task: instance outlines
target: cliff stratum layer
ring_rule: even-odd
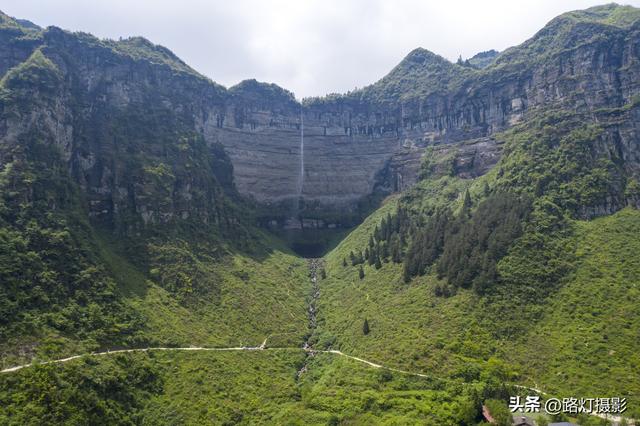
[[[208,211],[217,190],[236,191],[261,203],[276,205],[302,198],[308,211],[354,208],[358,201],[372,194],[399,191],[415,182],[426,147],[449,151],[454,172],[476,177],[491,168],[500,157],[500,132],[545,109],[570,110],[596,121],[609,120],[602,114],[605,109],[628,108],[623,113],[632,118],[638,115],[634,102],[640,90],[640,27],[635,9],[612,5],[558,16],[527,42],[498,54],[487,52],[470,61],[454,64],[424,49],[416,49],[379,82],[352,93],[297,102],[291,93],[274,85],[248,80],[227,90],[200,75],[167,50],[138,37],[121,41],[100,40],[86,34],[72,33],[53,27],[39,29],[4,16],[0,37],[0,72],[4,94],[1,133],[3,144],[2,165],[6,165],[12,157],[7,148],[17,146],[26,133],[36,131],[62,154],[65,164],[84,191],[92,219],[115,222],[119,212],[127,212],[145,222],[160,222],[193,214],[215,221],[222,211]],[[602,137],[602,152],[623,162],[624,173],[638,174],[637,120],[622,120],[617,116]],[[197,177],[185,170],[176,176],[174,163],[181,157],[167,152],[180,140],[188,145],[204,141],[209,172]],[[625,205],[622,186],[592,211],[613,211]],[[137,169],[115,160],[121,157],[145,157]],[[163,190],[167,190],[160,202],[148,193]],[[15,107],[16,98],[25,105]]]

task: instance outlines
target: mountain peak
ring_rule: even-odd
[[[430,63],[436,63],[453,64],[445,58],[422,47],[418,47],[410,52],[400,63],[398,66],[405,65],[411,66],[415,65],[422,66],[426,65]]]
[[[0,12],[0,28],[12,28],[16,29],[34,31],[39,31],[43,29],[41,27],[28,20],[15,18],[8,15],[1,11]]]
[[[409,53],[390,73],[374,84],[363,89],[361,93],[369,100],[383,103],[396,101],[400,99],[408,100],[417,97],[422,97],[446,89],[451,81],[474,70],[459,66],[441,56],[423,48],[416,48]]]
[[[484,68],[492,64],[495,59],[500,53],[492,48],[491,50],[480,52],[468,59],[469,63],[474,66],[480,68]]]
[[[626,31],[636,23],[640,21],[640,9],[630,6],[623,6],[613,3],[597,6],[584,10],[571,11],[558,16],[551,20],[531,38],[520,45],[508,49],[495,60],[500,64],[521,62],[529,60],[535,57],[539,59],[549,55],[557,54],[563,51],[601,39],[604,34]]]
[[[266,101],[284,103],[295,103],[296,101],[293,93],[273,83],[260,82],[255,79],[248,79],[242,81],[236,85],[229,88],[229,92],[234,96],[240,97],[252,101]]]
[[[615,3],[610,3],[603,5],[596,6],[583,10],[578,10],[565,13],[556,18],[569,18],[580,22],[590,22],[610,25],[624,28],[628,28],[640,19],[640,9],[629,5],[622,5]]]

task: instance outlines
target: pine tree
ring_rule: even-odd
[[[370,329],[369,324],[367,319],[365,318],[363,325],[363,329],[362,327],[363,333],[364,335],[368,335],[370,331]]]
[[[347,262],[345,257],[343,257],[343,264],[342,262],[343,267],[346,267],[347,266]]]
[[[471,198],[468,189],[465,191],[462,208],[462,212],[464,215],[468,215],[470,211],[471,207]]]
[[[392,231],[394,231],[398,233],[400,232],[400,226],[401,210],[399,210],[397,214],[393,216]]]
[[[410,261],[410,258],[407,258],[404,263],[403,270],[403,279],[405,283],[409,283],[414,274],[412,270],[412,265]]]
[[[385,243],[381,245],[382,258],[385,262],[388,261],[389,253],[389,244],[387,243]]]
[[[326,279],[327,275],[325,270],[323,267],[321,270],[321,277],[323,280]]]
[[[483,187],[483,192],[484,196],[488,196],[490,192],[490,190],[489,186],[485,180]]]
[[[367,261],[370,257],[370,254],[368,246],[367,248],[365,248],[364,257]]]
[[[368,245],[369,245],[370,248],[372,248],[376,245],[375,244],[373,236],[370,236]],[[376,226],[376,230],[375,233],[379,232],[378,231],[378,229]]]
[[[392,260],[395,263],[401,263],[402,261],[402,255],[400,245],[400,239],[397,233],[394,233],[392,237],[391,238],[390,249]]]
[[[363,265],[360,265],[359,272],[359,278],[362,280],[365,276],[364,270],[362,266]]]
[[[350,254],[350,259],[353,267],[354,266],[357,264],[357,263],[355,255],[353,251],[351,251]]]
[[[381,260],[379,255],[376,255],[375,262],[375,267],[376,269],[380,269],[382,266]]]

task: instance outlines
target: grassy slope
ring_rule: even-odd
[[[492,335],[480,302],[473,292],[461,288],[453,298],[434,297],[433,287],[440,282],[434,274],[417,277],[407,284],[402,279],[402,264],[385,263],[379,270],[365,263],[365,279],[359,280],[357,267],[342,267],[342,258],[349,258],[349,251],[364,248],[376,225],[389,213],[396,209],[398,199],[390,199],[342,242],[337,248],[327,255],[328,278],[321,283],[320,315],[321,319],[320,343],[334,341],[341,349],[384,362],[392,362],[396,367],[439,372],[443,376],[465,370],[469,362],[481,364],[498,353],[500,345]],[[403,196],[403,204],[416,212],[429,211],[445,205],[452,206],[454,210],[460,205],[464,193],[467,188],[475,199],[484,182],[448,177],[421,181],[414,189]],[[364,318],[368,319],[372,332],[365,337],[361,331]],[[493,178],[493,172],[485,176]]]
[[[260,246],[273,249],[255,249],[260,252],[254,257],[238,252],[233,252],[210,265],[212,274],[216,274],[219,291],[209,294],[198,300],[197,304],[180,304],[172,294],[155,283],[115,253],[108,244],[101,244],[101,256],[135,309],[143,315],[147,322],[143,335],[153,342],[164,345],[251,346],[259,345],[269,336],[268,344],[298,346],[307,330],[306,309],[306,298],[311,290],[306,262],[294,255],[278,241],[258,231]]]
[[[333,419],[355,424],[382,423],[386,420],[410,419],[414,421],[438,418],[436,412],[447,415],[454,407],[450,405],[438,410],[430,409],[432,405],[456,400],[445,392],[433,390],[433,384],[423,379],[408,378],[400,375],[382,377],[379,372],[350,360],[329,355],[318,355],[308,373],[298,382],[294,376],[305,355],[295,351],[238,353],[161,354],[158,359],[163,366],[166,380],[163,394],[155,398],[145,412],[145,423],[154,424],[159,420],[169,424],[180,422],[191,424],[218,424],[239,422],[245,424],[326,424]]]
[[[365,279],[359,280],[357,267],[342,267],[343,256],[349,259],[349,252],[366,246],[367,242],[375,227],[387,213],[395,211],[397,199],[391,199],[345,239],[338,247],[327,256],[328,277],[321,284],[319,344],[335,341],[334,345],[349,353],[388,363],[400,368],[445,373],[459,368],[469,359],[486,359],[492,352],[492,337],[480,327],[473,308],[474,296],[469,291],[460,291],[455,297],[447,298],[435,297],[431,288],[438,280],[432,275],[417,278],[407,285],[403,282],[401,265],[386,262],[380,270],[365,263]],[[449,178],[443,178],[436,181],[422,183],[420,188],[422,208],[458,200],[470,182]],[[371,333],[365,337],[362,332],[362,325],[366,317],[371,327]]]
[[[476,364],[485,368],[491,355],[509,361],[521,374],[521,382],[539,384],[542,388],[562,396],[625,396],[637,404],[637,316],[639,263],[633,255],[640,248],[634,237],[640,229],[640,212],[628,209],[609,217],[575,224],[579,260],[574,277],[546,304],[541,320],[532,326],[530,333],[515,341],[494,341],[481,318],[482,310],[471,293],[462,291],[452,298],[435,298],[429,288],[434,278],[426,275],[407,285],[402,283],[400,267],[386,264],[379,270],[366,266],[366,279],[359,281],[356,267],[342,267],[342,255],[367,239],[376,222],[396,207],[397,199],[391,199],[327,256],[328,279],[322,281],[320,340],[326,342],[333,336],[341,350],[402,368],[431,372],[433,379],[417,378],[397,373],[386,374],[348,359],[326,354],[316,355],[303,377],[296,381],[296,372],[305,360],[303,352],[295,350],[221,353],[183,352],[126,355],[120,363],[108,358],[27,369],[12,375],[0,375],[0,398],[50,398],[52,389],[34,383],[75,383],[90,379],[90,383],[100,383],[108,377],[122,377],[122,366],[151,365],[160,388],[153,392],[135,387],[130,393],[137,396],[139,422],[146,424],[328,424],[456,424],[463,388],[458,381],[440,380]],[[17,399],[9,408],[19,415],[33,413],[38,404],[25,405]],[[363,337],[361,329],[363,318],[368,317],[372,333]],[[266,264],[287,258],[283,255],[274,254]],[[63,385],[63,398],[76,387]]]
[[[146,410],[143,424],[234,424],[242,421],[246,423],[264,423],[272,420],[278,412],[299,399],[299,390],[295,382],[297,367],[303,362],[304,354],[300,351],[265,351],[267,352],[201,353],[164,353],[156,355],[156,359],[161,368],[161,374],[165,379],[163,392],[152,399]]]
[[[626,209],[612,216],[588,222],[576,221],[577,260],[575,274],[566,285],[539,306],[512,306],[530,314],[540,312],[538,322],[530,324],[529,332],[516,339],[504,339],[495,336],[496,331],[492,325],[502,321],[500,312],[487,305],[491,302],[463,289],[451,298],[435,297],[431,288],[438,280],[433,274],[420,277],[407,284],[403,283],[401,266],[388,263],[378,270],[366,264],[364,280],[358,279],[358,267],[342,267],[342,258],[352,250],[364,247],[373,229],[389,211],[395,210],[396,200],[391,200],[376,212],[327,256],[328,279],[321,282],[320,325],[320,344],[328,342],[348,353],[407,369],[419,370],[443,377],[453,374],[464,377],[469,370],[483,371],[491,358],[502,360],[509,371],[516,373],[517,381],[540,387],[558,395],[584,397],[610,395],[627,397],[635,406],[640,399],[638,340],[640,321],[638,313],[640,265],[635,254],[640,248],[636,237],[640,232],[640,211]],[[361,326],[366,317],[372,331],[365,337]],[[449,183],[447,192],[460,183],[454,180]],[[473,182],[472,193],[479,183]]]
[[[540,386],[552,392],[568,396],[623,396],[632,399],[636,407],[640,398],[640,357],[639,353],[640,313],[637,308],[640,304],[640,242],[637,237],[640,233],[640,214],[638,210],[626,209],[614,215],[587,222],[577,222],[578,265],[574,276],[549,302],[540,321],[532,327],[520,346],[509,351],[509,357],[522,365],[522,370],[537,380]]]
[[[304,360],[304,354],[296,349],[237,352],[154,352],[77,360],[63,365],[35,367],[0,377],[0,401],[5,410],[0,411],[0,421],[4,424],[38,424],[45,419],[51,423],[90,423],[102,420],[108,423],[116,419],[124,422],[125,416],[139,424],[254,424],[313,425],[339,424],[407,424],[452,425],[461,403],[460,387],[435,380],[376,370],[351,360],[327,354],[317,355],[312,361],[310,370],[297,381],[296,372]],[[92,406],[90,401],[100,401],[100,405]]]
[[[239,254],[226,258],[215,268],[222,280],[219,294],[211,296],[211,300],[203,300],[197,307],[191,308],[180,305],[171,294],[157,285],[151,284],[143,296],[134,298],[132,303],[148,320],[146,333],[152,340],[180,345],[188,344],[218,346],[258,345],[269,336],[269,345],[299,346],[307,329],[305,298],[310,290],[306,264],[302,259],[276,249],[263,259],[258,260]]]
[[[260,243],[274,247],[253,257],[237,252],[232,252],[208,265],[208,271],[215,279],[216,291],[207,294],[194,303],[180,303],[175,296],[160,286],[124,258],[104,239],[93,234],[95,240],[92,245],[101,264],[117,284],[124,303],[138,315],[143,325],[136,333],[131,343],[124,346],[258,346],[267,338],[270,346],[300,346],[308,328],[306,313],[306,299],[311,291],[306,262],[294,255],[277,241],[268,236],[260,234]],[[33,358],[41,360],[54,359],[101,349],[100,345],[91,340],[78,340],[45,327],[38,336],[19,336],[4,344],[0,360],[0,368],[28,362]]]

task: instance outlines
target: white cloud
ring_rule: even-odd
[[[346,91],[372,83],[384,75],[415,47],[424,47],[454,61],[460,54],[466,58],[482,50],[496,49],[501,50],[526,40],[552,18],[565,11],[585,8],[600,3],[592,0],[550,0],[528,1],[498,0],[458,0],[440,1],[418,0],[186,0],[179,1],[139,0],[59,0],[54,2],[45,0],[4,0],[2,7],[4,12],[16,17],[29,19],[41,25],[56,25],[66,29],[90,32],[98,36],[114,38],[141,35],[158,44],[165,45],[198,71],[227,87],[249,77],[276,83],[294,92],[299,97]],[[631,0],[626,3],[640,7],[640,0]]]

